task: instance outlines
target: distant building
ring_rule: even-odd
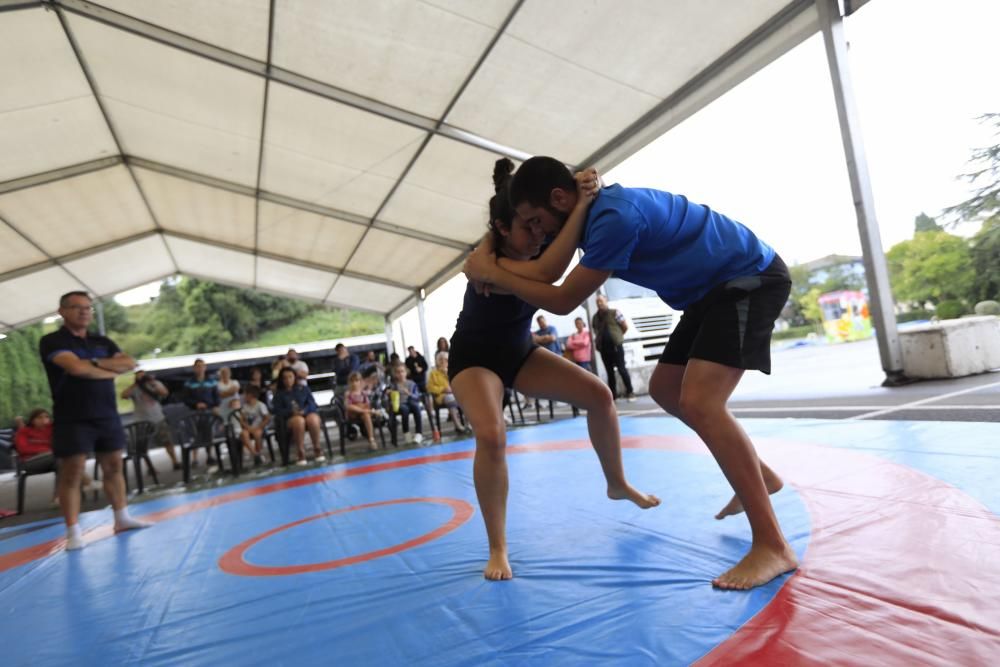
[[[809,273],[809,283],[814,284],[823,284],[829,277],[832,267],[842,267],[864,280],[865,272],[862,257],[845,255],[833,254],[801,264]]]

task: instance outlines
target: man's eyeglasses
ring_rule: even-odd
[[[95,308],[91,305],[70,305],[63,308],[69,310],[73,310],[81,312],[89,311],[90,312],[94,312]]]

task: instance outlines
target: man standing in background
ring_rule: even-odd
[[[114,532],[146,527],[151,524],[131,518],[127,507],[122,458],[126,440],[117,409],[114,381],[118,375],[132,370],[136,365],[134,359],[123,353],[110,338],[87,334],[93,315],[92,300],[86,292],[74,291],[60,297],[59,312],[64,326],[40,339],[39,350],[48,378],[53,400],[53,453],[59,461],[58,494],[66,525],[66,550],[83,549],[84,543],[78,521],[81,500],[79,491],[87,456],[93,452],[102,468],[104,490],[114,510]]]
[[[607,372],[607,382],[614,398],[618,398],[615,370],[617,368],[622,377],[625,388],[625,395],[628,401],[632,402],[636,401],[629,372],[625,365],[623,342],[628,326],[624,316],[618,310],[609,308],[606,296],[601,294],[596,297],[597,311],[592,320],[592,333],[595,338],[595,344]]]

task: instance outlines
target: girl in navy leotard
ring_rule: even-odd
[[[530,396],[566,402],[586,410],[590,436],[607,481],[607,495],[613,499],[628,499],[644,509],[659,504],[657,497],[639,492],[628,484],[623,471],[617,413],[609,388],[594,375],[532,342],[529,325],[536,308],[510,294],[480,294],[470,283],[450,346],[449,371],[452,389],[476,435],[474,481],[489,540],[489,559],[483,574],[489,580],[511,579],[512,571],[508,560],[505,527],[508,479],[505,455],[506,437],[502,404],[505,386]],[[484,242],[492,244],[506,269],[549,282],[557,281],[568,265],[577,244],[589,204],[598,190],[597,174],[591,171],[578,175],[580,202],[555,240],[534,260],[543,249],[544,233],[516,216],[508,201],[506,187],[514,164],[505,159],[498,161],[493,175],[497,194],[490,201],[490,231]]]

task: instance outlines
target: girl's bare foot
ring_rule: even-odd
[[[798,567],[798,560],[792,548],[787,543],[781,548],[776,550],[769,547],[753,546],[738,564],[712,581],[713,586],[723,589],[734,590],[747,590],[767,583],[777,577]]]
[[[620,487],[608,486],[607,494],[610,499],[615,500],[620,500],[624,499],[632,502],[642,509],[648,509],[659,505],[661,501],[656,495],[642,493],[627,483]]]
[[[499,550],[495,551],[491,549],[489,560],[484,570],[484,577],[489,580],[496,581],[512,579],[512,571],[505,550]]]
[[[783,488],[783,480],[767,467],[762,467],[762,474],[768,494],[773,495]],[[744,512],[744,508],[738,497],[735,494],[730,501],[715,515],[715,519],[720,520],[726,517],[738,514]]]

